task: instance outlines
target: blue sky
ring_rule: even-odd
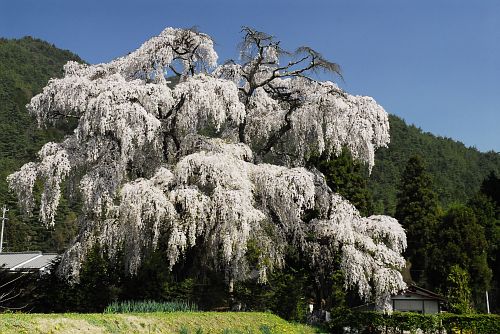
[[[492,150],[500,152],[500,1],[426,0],[415,1],[401,0],[313,0],[193,1],[143,0],[139,1],[99,0],[74,1],[68,0],[0,0],[0,37],[16,38],[28,35],[46,40],[61,48],[73,51],[90,63],[104,62],[132,51],[148,38],[157,34],[167,26],[180,27],[197,26],[215,39],[220,60],[237,57],[236,46],[239,41],[241,26],[246,25],[274,35],[282,41],[282,45],[291,49],[303,45],[311,46],[342,66],[345,79],[341,84],[349,93],[372,96],[388,111],[429,132],[459,140],[482,151]]]

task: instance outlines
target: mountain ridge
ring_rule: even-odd
[[[425,132],[421,129],[413,125],[409,125],[401,118],[394,115],[389,115],[391,141],[387,148],[381,148],[376,152],[375,165],[369,180],[369,185],[374,197],[377,213],[394,214],[396,197],[396,191],[401,173],[404,169],[409,158],[418,154],[422,157],[431,176],[441,205],[445,206],[457,202],[464,202],[479,190],[480,184],[491,171],[500,174],[500,154],[493,151],[481,152],[475,148],[466,146],[461,142],[450,138],[437,136],[429,132]]]

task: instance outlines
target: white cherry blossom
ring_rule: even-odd
[[[90,248],[96,244],[107,245],[111,251],[123,248],[126,260],[126,270],[135,274],[146,256],[156,248],[161,237],[167,240],[168,256],[165,260],[172,268],[191,247],[203,247],[208,262],[224,269],[229,282],[246,278],[257,269],[260,281],[265,282],[269,271],[284,266],[285,246],[292,242],[310,257],[312,265],[329,271],[330,254],[339,252],[347,286],[356,287],[363,298],[374,298],[381,309],[390,310],[389,295],[405,287],[399,270],[405,265],[401,254],[406,246],[405,232],[394,218],[383,216],[362,217],[353,205],[329,189],[321,173],[306,168],[307,159],[316,155],[334,157],[346,146],[355,158],[373,167],[375,150],[389,143],[389,126],[387,112],[370,97],[349,95],[332,82],[318,82],[309,75],[313,70],[325,70],[339,74],[338,66],[323,59],[320,54],[309,48],[299,48],[296,53],[283,52],[271,36],[246,28],[241,63],[230,62],[216,68],[217,55],[210,37],[197,31],[168,28],[130,54],[105,64],[89,65],[68,62],[63,78],[50,80],[43,92],[32,99],[28,107],[41,126],[70,118],[77,119],[77,128],[62,143],[48,143],[39,151],[39,161],[29,163],[8,177],[10,188],[16,192],[23,207],[29,212],[34,206],[33,188],[37,179],[44,185],[39,219],[46,224],[52,224],[66,180],[78,186],[83,204],[78,237],[63,256],[60,272],[77,280],[80,266]],[[257,267],[252,269],[245,256],[250,241],[261,250]],[[169,86],[166,75],[179,75],[179,84]],[[312,219],[305,219],[306,212],[318,212]]]

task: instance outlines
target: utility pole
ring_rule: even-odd
[[[3,209],[2,222],[0,238],[0,253],[2,253],[3,249],[3,241],[4,229],[5,221],[9,220],[8,219],[6,216],[6,212],[10,211],[6,208],[5,204],[3,207]]]
[[[486,302],[487,310],[487,314],[490,314],[490,310],[489,299],[488,291],[486,291]]]

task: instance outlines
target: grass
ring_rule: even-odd
[[[4,334],[59,333],[63,334],[76,333],[141,333],[206,334],[210,333],[231,334],[252,334],[319,333],[318,329],[306,325],[290,323],[270,313],[244,312],[233,313],[229,312],[179,312],[163,313],[157,312],[152,313],[102,314],[34,314],[12,313],[0,314],[0,333]]]

